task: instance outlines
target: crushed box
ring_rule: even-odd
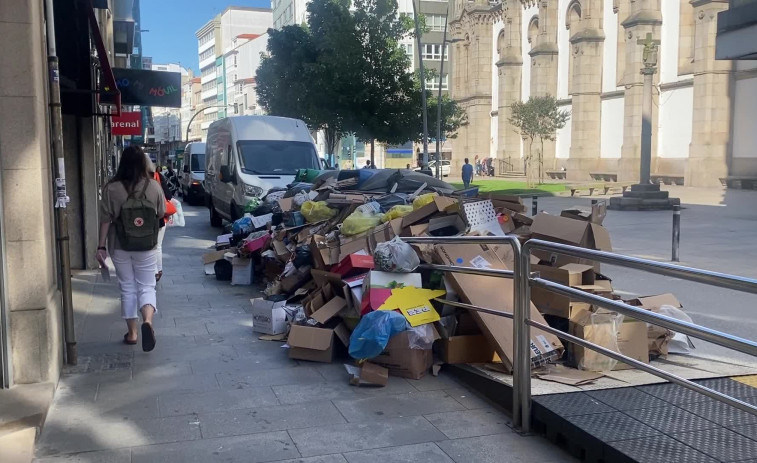
[[[593,223],[544,213],[540,213],[533,217],[533,222],[530,228],[533,238],[597,250],[611,251],[612,247],[609,232],[604,227]],[[532,254],[558,268],[568,263],[589,264],[594,266],[595,271],[599,272],[599,264],[587,259],[581,259],[541,250],[534,250]]]
[[[286,312],[284,308],[286,305],[286,301],[280,301],[276,302],[270,301],[260,298],[251,299],[252,307],[253,331],[260,333],[271,335],[286,333],[287,328],[286,319]]]
[[[289,359],[305,360],[326,363],[332,363],[339,344],[349,346],[349,332],[343,324],[339,324],[334,329],[326,328],[321,328],[299,325],[292,325],[287,342],[289,346]]]

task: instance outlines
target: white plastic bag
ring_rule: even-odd
[[[172,227],[185,227],[185,219],[182,207],[180,202],[174,198],[170,200],[178,212],[170,216],[165,226]]]
[[[387,272],[402,272],[406,273],[413,272],[420,264],[420,260],[411,246],[396,236],[390,241],[377,244],[374,254],[374,261],[376,266],[376,270]]]
[[[687,335],[680,333],[672,332],[672,337],[668,344],[668,352],[676,354],[690,354],[695,347]],[[670,305],[662,305],[656,312],[662,315],[686,322],[693,323],[693,320],[685,312],[680,309]]]

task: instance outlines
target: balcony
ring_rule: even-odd
[[[716,59],[729,60],[757,60],[757,0],[730,0],[728,10],[718,13],[718,19],[716,45]]]
[[[204,91],[201,93],[201,97],[203,101],[213,99],[215,100],[218,94],[218,91],[216,87],[212,88],[212,89]]]

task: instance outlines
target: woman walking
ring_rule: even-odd
[[[148,175],[148,159],[139,147],[129,146],[124,151],[116,175],[103,189],[101,204],[100,238],[96,259],[103,263],[109,253],[114,264],[121,292],[121,306],[122,316],[126,321],[128,331],[123,338],[123,342],[130,345],[137,344],[139,312],[143,320],[141,327],[143,351],[148,352],[154,349],[156,341],[152,321],[156,310],[156,251],[160,221],[165,215],[165,198],[161,186]]]

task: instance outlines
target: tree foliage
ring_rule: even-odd
[[[530,179],[531,166],[535,160],[539,168],[538,178],[543,181],[543,148],[544,140],[555,141],[557,130],[562,129],[570,118],[570,111],[560,109],[555,98],[549,95],[542,97],[529,97],[528,101],[524,102],[519,101],[512,104],[509,121],[523,138],[529,141],[528,150],[526,154],[526,169]],[[534,141],[538,138],[541,145],[541,149],[534,160],[532,148]]]

